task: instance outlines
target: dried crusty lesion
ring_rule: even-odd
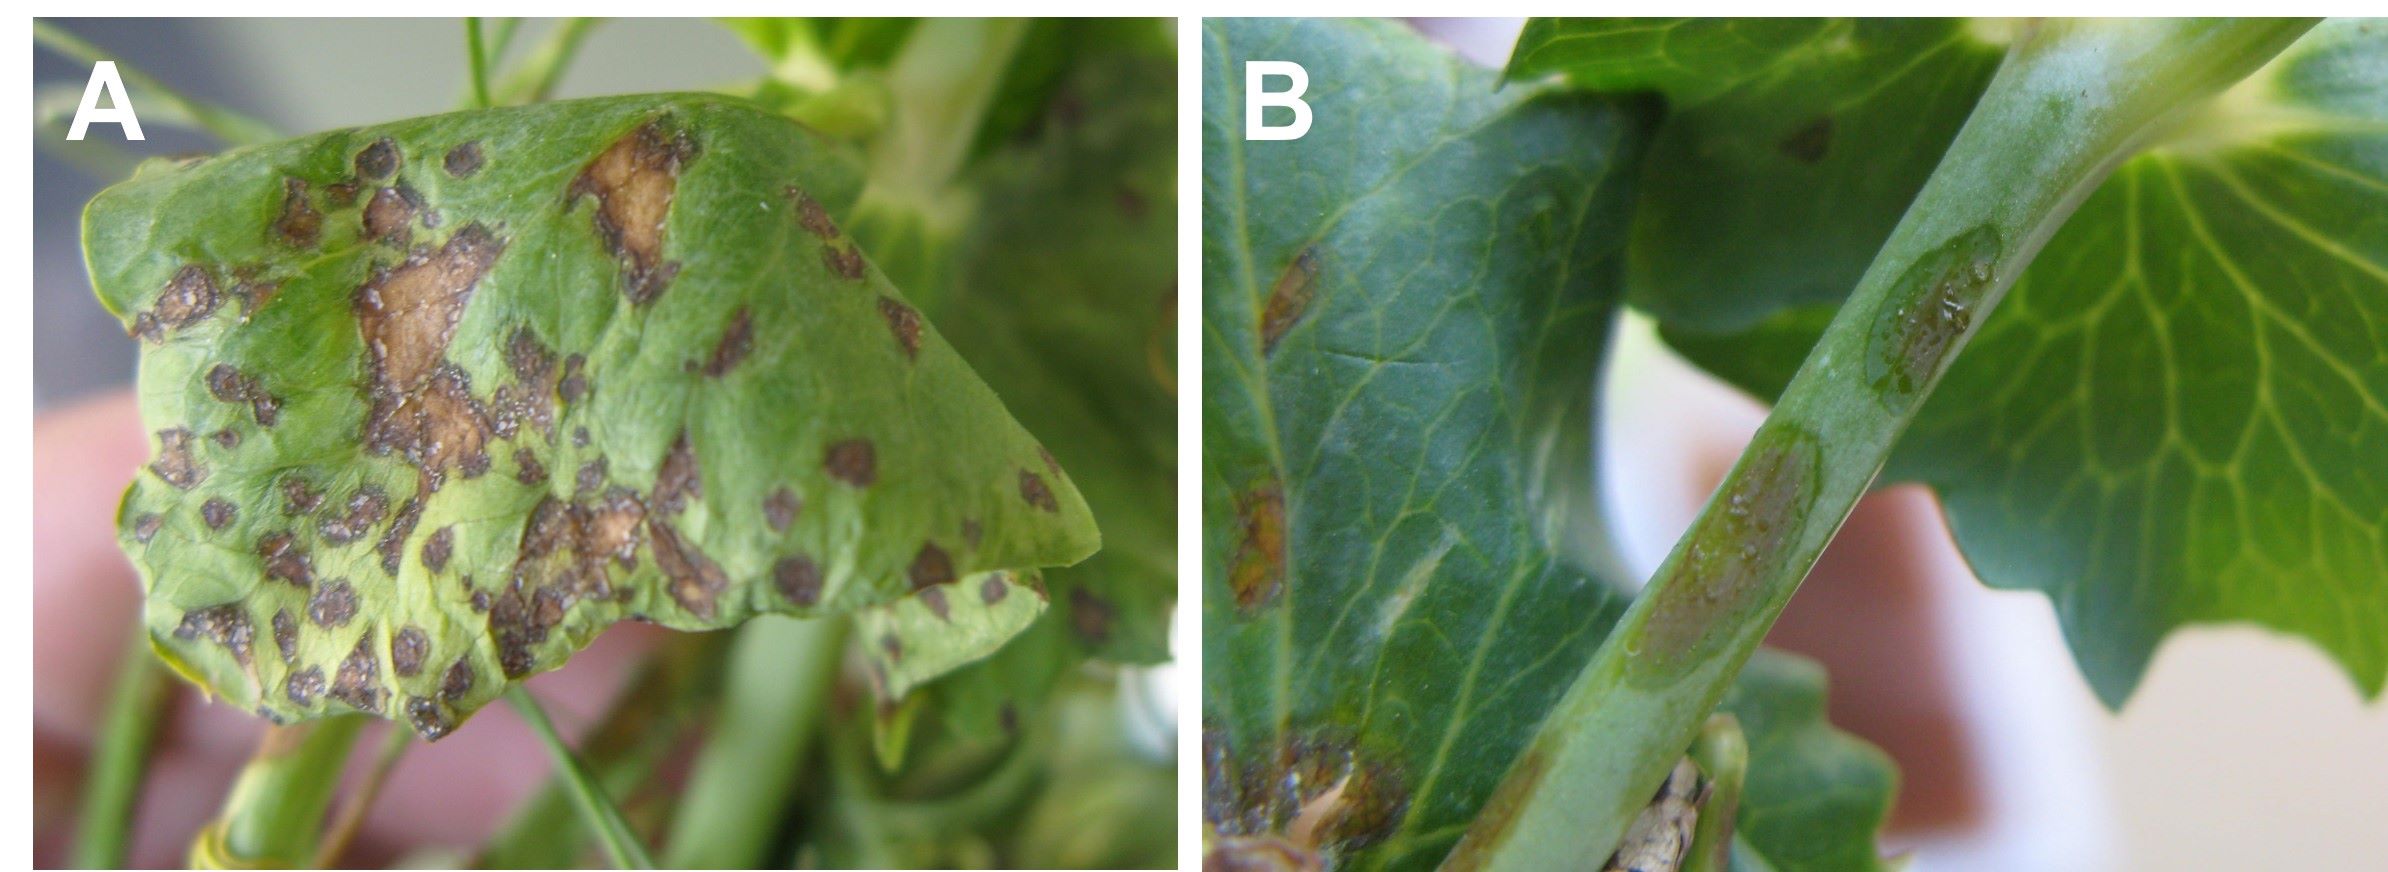
[[[1688,756],[1678,761],[1649,805],[1632,821],[1620,842],[1617,851],[1602,868],[1602,872],[1678,872],[1690,855],[1701,810],[1708,802],[1712,782],[1703,776],[1694,762]]]
[[[1204,872],[1321,872],[1325,867],[1322,847],[1323,835],[1337,822],[1351,811],[1345,795],[1353,779],[1347,773],[1339,782],[1302,804],[1283,835],[1233,836],[1219,834],[1213,829],[1206,840]]]

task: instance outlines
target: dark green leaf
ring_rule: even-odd
[[[722,97],[668,95],[601,99],[440,116],[301,138],[148,169],[96,198],[86,214],[86,249],[101,300],[141,339],[143,414],[161,449],[125,496],[122,539],[149,589],[148,624],[162,655],[212,692],[281,720],[357,709],[405,719],[427,735],[441,735],[518,678],[556,666],[604,627],[627,616],[686,630],[729,626],[757,613],[842,614],[929,589],[972,592],[984,573],[1074,562],[1097,545],[1083,498],[989,390],[829,218],[857,194],[852,158],[787,121]],[[1045,496],[1023,497],[1032,476]]]
[[[1442,858],[1624,604],[1616,588],[1562,557],[1565,524],[1547,524],[1541,490],[1591,493],[1583,458],[1552,445],[1584,446],[1591,384],[1615,307],[1626,219],[1646,117],[1611,100],[1510,88],[1391,23],[1212,20],[1204,23],[1205,820],[1228,836],[1283,832],[1301,807],[1341,787],[1319,847],[1351,868],[1427,868]],[[1294,60],[1308,69],[1315,126],[1298,142],[1244,142],[1243,61]]]
[[[1736,684],[1719,707],[1737,717],[1749,743],[1749,766],[1734,830],[1743,842],[1777,872],[1834,872],[1883,869],[1875,837],[1890,809],[1898,778],[1894,765],[1880,750],[1833,728],[1825,716],[1825,674],[1815,662],[1762,649],[1745,667]]]
[[[1538,19],[1529,23],[1508,69],[1512,80],[1558,74],[1574,85],[1604,91],[1656,91],[1667,98],[1669,112],[1651,146],[1637,207],[1629,267],[1630,301],[1678,327],[1717,331],[1743,329],[1776,306],[1838,300],[1849,293],[1961,125],[2004,53],[1988,29],[1954,19]]]

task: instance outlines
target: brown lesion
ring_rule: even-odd
[[[667,220],[679,173],[698,154],[696,140],[669,125],[669,119],[650,120],[608,147],[575,178],[567,191],[566,208],[570,208],[586,195],[596,197],[595,224],[608,249],[621,261],[624,273],[624,293],[635,304],[648,303],[660,295],[679,267],[663,258]]]
[[[767,524],[774,532],[784,533],[791,525],[801,512],[803,502],[788,488],[784,486],[775,489],[763,502],[763,514]]]
[[[701,370],[707,377],[720,378],[736,368],[752,350],[753,338],[750,312],[747,307],[742,306],[737,309]]]
[[[304,180],[294,177],[285,177],[281,212],[273,225],[277,237],[290,246],[303,249],[315,247],[321,235],[322,214],[313,207],[309,195],[309,187]]]
[[[868,487],[876,481],[876,465],[875,450],[871,442],[865,439],[846,439],[831,444],[824,453],[824,468],[832,478],[859,488]]]
[[[1082,585],[1070,588],[1068,603],[1070,627],[1074,635],[1087,647],[1100,647],[1110,640],[1117,617],[1117,608],[1112,602],[1097,595]]]
[[[1272,353],[1279,341],[1305,316],[1314,296],[1314,288],[1320,269],[1320,259],[1315,247],[1304,247],[1274,283],[1262,313],[1259,325],[1264,354]]]
[[[416,217],[416,206],[396,188],[385,187],[377,190],[363,211],[361,216],[364,239],[386,243],[403,248],[412,240],[412,226]]]
[[[155,457],[148,467],[152,473],[168,484],[180,490],[189,490],[206,479],[210,469],[197,458],[195,451],[200,440],[189,429],[177,427],[158,431],[159,448]]]
[[[1223,863],[1282,857],[1308,864],[1289,868],[1321,868],[1324,859],[1381,842],[1397,827],[1409,804],[1400,768],[1366,753],[1350,737],[1322,729],[1299,730],[1252,754],[1232,748],[1223,729],[1207,723],[1203,732],[1206,863],[1215,858]]]
[[[652,505],[662,514],[676,514],[682,511],[691,499],[701,499],[703,494],[702,476],[697,458],[689,442],[687,434],[684,429],[675,439],[660,466],[653,492]]]
[[[392,139],[386,137],[377,140],[360,151],[354,159],[354,166],[358,177],[365,180],[380,180],[394,176],[399,170],[404,157]]]
[[[1690,655],[1702,645],[1715,643],[1710,631],[1723,619],[1762,605],[1763,593],[1771,584],[1796,582],[1782,578],[1792,561],[1791,544],[1815,498],[1821,457],[1816,437],[1793,424],[1769,423],[1753,437],[1740,468],[1684,538],[1688,544],[1645,595],[1655,598],[1643,628],[1644,660],[1656,674],[1666,674],[1666,665]]]
[[[779,591],[791,604],[801,607],[808,607],[819,604],[823,589],[823,578],[820,568],[814,560],[804,555],[792,555],[776,561],[773,568],[773,581]]]
[[[208,270],[195,264],[186,264],[178,269],[169,279],[151,309],[136,313],[131,330],[132,335],[153,343],[162,342],[167,332],[189,327],[207,318],[220,308],[225,296]]]
[[[206,383],[211,395],[220,402],[249,406],[253,419],[261,426],[270,428],[277,425],[282,401],[267,391],[256,377],[244,373],[229,363],[219,363],[211,367],[206,377]]]
[[[461,179],[470,177],[479,171],[485,163],[485,158],[479,141],[469,141],[451,148],[444,157],[443,164],[445,171],[452,177]]]
[[[246,610],[236,602],[187,611],[174,632],[175,637],[185,640],[205,639],[226,648],[240,665],[247,665],[250,661],[254,627]]]
[[[1777,150],[1787,157],[1804,164],[1818,164],[1828,155],[1833,138],[1834,124],[1830,115],[1818,117],[1787,135],[1777,143]]]
[[[444,357],[458,323],[479,282],[507,245],[476,222],[459,229],[436,253],[420,246],[399,266],[379,270],[355,294],[354,307],[368,354],[368,395],[372,403],[363,438],[369,451],[382,455],[398,454],[421,471],[423,493],[436,490],[451,469],[471,478],[485,472],[489,464],[486,446],[496,427],[487,409],[472,394],[467,375]]]
[[[574,604],[614,596],[613,575],[636,568],[638,548],[647,544],[647,506],[636,494],[617,486],[598,497],[569,501],[547,498],[534,508],[525,525],[505,588],[489,602],[487,624],[498,648],[501,669],[512,678],[528,674],[536,660],[536,651]]]
[[[1234,555],[1230,564],[1228,583],[1239,609],[1250,612],[1273,603],[1281,592],[1286,572],[1287,535],[1284,493],[1278,482],[1269,480],[1246,490],[1236,497],[1238,535]]]
[[[717,615],[717,599],[728,586],[728,578],[716,563],[692,543],[687,542],[675,528],[660,518],[650,516],[647,521],[656,563],[665,577],[666,590],[681,607],[702,620],[711,620]]]
[[[384,711],[383,701],[387,693],[379,673],[379,659],[373,644],[373,632],[369,627],[347,657],[343,659],[335,676],[329,694],[330,698],[343,702],[361,711],[378,714]]]
[[[917,310],[906,304],[891,297],[881,296],[878,300],[878,308],[889,329],[908,360],[916,360],[919,352],[922,327],[922,320]]]
[[[219,531],[234,521],[237,516],[237,509],[230,501],[217,497],[211,497],[203,503],[201,510],[202,519],[210,529]]]
[[[393,669],[399,677],[412,677],[419,674],[429,653],[430,641],[427,633],[419,627],[409,625],[402,628],[392,636],[390,646]]]
[[[329,513],[319,520],[317,532],[324,542],[336,546],[351,544],[360,539],[384,518],[388,510],[389,502],[386,492],[377,485],[368,483],[359,487],[342,509]]]
[[[1042,477],[1034,472],[1023,469],[1018,472],[1019,490],[1024,501],[1031,506],[1047,512],[1058,512],[1058,501]]]
[[[944,550],[933,543],[924,542],[907,570],[907,578],[913,590],[919,591],[933,586],[952,582],[956,578],[954,566],[950,557]]]

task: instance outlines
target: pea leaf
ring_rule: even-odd
[[[1750,762],[1734,829],[1741,842],[1775,872],[1884,869],[1874,838],[1890,810],[1898,776],[1892,761],[1878,749],[1831,727],[1824,714],[1826,682],[1821,666],[1797,656],[1762,648],[1749,662],[1719,707],[1737,717],[1749,743]]]
[[[1884,472],[1884,481],[1923,480],[1939,491],[1958,544],[1987,584],[2048,592],[2085,678],[2110,707],[2126,701],[2163,638],[2178,626],[2248,621],[2309,639],[2336,659],[2366,695],[2378,696],[2388,672],[2388,585],[2388,395],[2388,173],[2388,74],[2375,62],[2388,43],[2377,22],[2329,21],[2119,169],[2048,243],[1935,391]],[[1705,366],[1766,396],[1779,390],[1830,316],[1830,306],[1770,301],[1765,320],[1745,329],[1707,330],[1701,319],[1669,324],[1669,341]],[[1767,297],[1754,286],[1711,294]]]
[[[305,137],[148,169],[97,197],[86,212],[85,247],[100,300],[142,341],[141,404],[160,449],[125,495],[121,537],[148,589],[148,625],[160,655],[210,691],[280,721],[357,710],[404,718],[429,738],[444,734],[516,679],[555,667],[611,622],[630,617],[688,630],[729,626],[757,613],[840,614],[932,590],[960,591],[987,573],[1069,563],[1093,551],[1097,538],[1082,496],[989,390],[829,217],[858,194],[852,156],[778,117],[714,96],[658,94],[453,114]]]
[[[974,163],[962,183],[975,202],[963,236],[940,253],[950,264],[935,271],[951,280],[926,313],[1072,474],[1104,530],[1104,548],[1080,564],[1043,573],[1054,608],[993,656],[916,691],[947,728],[982,738],[1012,730],[1023,713],[1035,709],[1059,677],[1089,657],[1113,662],[1150,663],[1166,659],[1168,615],[1175,595],[1175,419],[1173,390],[1175,266],[1175,63],[1168,43],[1096,40],[1091,37],[1145,22],[1092,23],[1093,32],[1071,36],[1081,47],[1017,137]]]
[[[1497,95],[1494,79],[1389,22],[1213,20],[1205,21],[1204,194],[1204,717],[1206,822],[1227,836],[1283,832],[1306,803],[1335,803],[1317,845],[1347,868],[1424,867],[1439,862],[1626,602],[1616,587],[1573,565],[1538,524],[1537,481],[1559,490],[1590,489],[1590,479],[1545,477],[1546,439],[1589,432],[1586,399],[1615,306],[1632,171],[1645,131],[1643,116],[1612,101],[1515,88]],[[1314,126],[1297,142],[1244,141],[1244,61],[1294,60],[1308,70]]]
[[[1651,145],[1636,212],[1628,269],[1630,301],[1670,325],[1714,331],[1743,329],[1776,306],[1839,300],[1853,287],[1965,119],[2004,53],[1990,29],[1958,19],[1535,19],[1523,32],[1506,74],[1512,81],[1556,75],[1579,87],[1614,92],[1653,90],[1667,98],[1668,113]]]

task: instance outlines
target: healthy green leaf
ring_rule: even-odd
[[[2388,669],[2388,375],[2388,185],[2388,38],[2375,22],[2331,21],[2316,27],[2281,56],[2120,166],[2049,242],[1938,386],[1883,473],[1883,481],[1920,480],[1938,489],[1959,545],[1987,584],[2048,592],[2088,682],[2110,706],[2127,699],[2161,640],[2177,626],[2245,620],[2308,638],[2338,660],[2366,694],[2378,695]],[[1831,316],[1831,304],[1792,306],[1753,285],[1706,294],[1753,298],[1720,305],[1765,313],[1763,323],[1711,332],[1703,317],[1668,326],[1668,340],[1703,365],[1765,396],[1779,391]],[[1687,296],[1677,307],[1708,306]]]
[[[1826,684],[1823,669],[1804,658],[1762,649],[1747,665],[1719,708],[1736,716],[1748,740],[1750,761],[1734,829],[1743,844],[1778,872],[1814,872],[1885,869],[1874,839],[1891,807],[1898,775],[1891,760],[1876,748],[1831,727],[1824,714]]]
[[[1072,563],[1097,545],[1084,499],[1037,443],[830,218],[857,196],[852,157],[785,120],[719,96],[662,94],[443,115],[291,140],[148,169],[96,198],[85,215],[86,252],[101,300],[142,340],[141,403],[160,450],[125,496],[121,536],[149,591],[148,625],[161,656],[214,693],[279,720],[358,710],[404,719],[436,738],[522,676],[553,668],[614,620],[636,618],[688,630],[729,626],[757,613],[844,614],[931,589],[961,591],[983,573]]]
[[[1511,80],[1557,75],[1579,87],[1614,92],[1653,90],[1665,96],[1669,111],[1648,151],[1628,263],[1630,301],[1672,325],[1711,331],[1740,330],[1778,306],[1840,300],[1854,286],[1949,144],[1997,67],[2005,48],[1994,29],[1957,19],[1536,19],[1528,23],[1506,73]]]
[[[1390,22],[1210,20],[1204,23],[1205,821],[1228,837],[1282,833],[1308,803],[1333,804],[1315,846],[1347,868],[1430,867],[1449,850],[1548,707],[1624,605],[1615,586],[1573,565],[1540,525],[1539,488],[1588,492],[1592,481],[1549,471],[1584,465],[1546,452],[1553,439],[1589,433],[1588,396],[1612,314],[1643,115],[1609,100],[1510,88]],[[1315,125],[1297,142],[1244,142],[1242,79],[1245,59],[1295,60],[1308,70]]]

